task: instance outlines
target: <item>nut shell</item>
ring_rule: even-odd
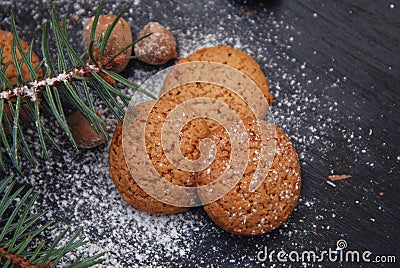
[[[104,58],[106,59],[112,57],[122,50],[127,46],[132,43],[132,34],[131,29],[128,23],[124,18],[120,18],[113,30],[109,38],[108,42],[106,46]],[[116,15],[110,15],[100,15],[96,28],[95,37],[95,43],[98,39],[101,33],[104,35],[108,27],[112,24],[116,17]],[[132,54],[132,48],[130,47],[121,54],[117,61],[114,61],[110,69],[115,72],[119,73],[123,71],[127,65],[129,60],[126,58]],[[94,17],[85,20],[83,24],[83,33],[85,50],[88,50],[90,43],[90,35],[92,28]]]
[[[97,134],[89,122],[82,114],[80,111],[77,111],[69,117],[67,122],[70,127],[72,135],[79,149],[80,148],[94,148],[106,142],[105,137],[99,132]],[[105,131],[105,127],[103,124],[103,128]],[[97,114],[99,117],[100,115],[98,112]]]
[[[174,36],[162,25],[156,22],[149,22],[140,33],[140,38],[148,34],[152,33],[150,36],[137,43],[134,48],[135,55],[142,61],[148,64],[155,65],[159,65],[164,64],[170,60],[177,58],[176,43]]]

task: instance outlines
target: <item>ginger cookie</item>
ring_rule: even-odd
[[[240,95],[233,92],[223,86],[205,82],[198,82],[196,83],[185,83],[175,87],[161,96],[161,100],[168,102],[172,102],[183,103],[198,98],[207,98],[218,101],[221,105],[203,105],[202,109],[205,111],[214,109],[215,111],[225,117],[226,113],[222,111],[222,104],[225,104],[243,120],[253,120],[257,118],[257,115],[261,115],[259,111],[263,111],[264,107],[260,106],[256,106],[256,113],[255,115],[248,104],[252,100],[244,99]],[[215,121],[207,120],[208,124],[211,129],[216,127]]]
[[[240,235],[256,235],[266,233],[278,227],[286,221],[291,214],[297,203],[299,197],[301,184],[300,168],[296,152],[288,138],[281,129],[272,125],[275,129],[275,149],[273,161],[267,175],[261,184],[254,192],[250,192],[249,189],[257,164],[259,157],[259,148],[258,135],[253,134],[251,128],[247,129],[250,148],[249,158],[250,160],[242,178],[238,182],[227,194],[221,198],[204,206],[204,209],[211,219],[223,229],[229,232]],[[217,148],[216,159],[208,169],[201,172],[196,173],[196,179],[199,186],[208,184],[216,180],[227,167],[230,156],[230,142],[224,128],[220,127],[213,130],[210,137],[215,143]],[[263,121],[259,124],[269,124]],[[250,126],[255,123],[249,123]]]
[[[236,69],[244,74],[253,81],[263,94],[269,105],[272,105],[273,97],[269,90],[268,82],[262,70],[257,62],[250,56],[243,51],[227,46],[217,46],[213,47],[203,48],[198,50],[185,58],[179,60],[177,64],[181,64],[191,62],[202,61],[218,63],[226,65]],[[170,89],[167,76],[165,84],[161,90],[160,96]],[[253,98],[252,102],[259,102],[259,96]],[[265,114],[263,114],[262,119]]]
[[[15,68],[15,64],[12,57],[12,44],[14,37],[12,32],[0,30],[0,47],[4,45],[4,47],[1,62],[1,67],[4,67],[7,63],[9,64],[5,72],[6,75],[12,84],[16,84],[18,82],[16,69]],[[24,64],[23,62],[21,70],[22,74],[22,79],[27,82],[31,77],[29,70],[25,62]],[[37,68],[40,62],[38,57],[35,52],[32,51],[32,64],[34,68]],[[23,39],[19,38],[24,52],[27,53],[29,50],[29,46]],[[19,49],[16,49],[17,58],[19,62],[23,59]],[[36,73],[38,77],[43,77],[43,72],[42,68],[39,68]]]
[[[109,174],[123,198],[131,205],[136,208],[150,213],[159,214],[168,214],[177,213],[185,210],[188,208],[166,204],[154,198],[144,191],[133,177],[128,167],[127,161],[144,161],[143,159],[148,157],[152,163],[145,169],[155,168],[160,175],[166,180],[176,185],[190,187],[195,185],[194,173],[190,171],[180,169],[174,166],[168,159],[164,153],[161,143],[161,132],[163,123],[167,115],[174,107],[174,103],[160,102],[156,103],[152,101],[140,104],[134,107],[136,115],[133,119],[135,124],[146,123],[145,136],[147,140],[146,145],[146,152],[138,152],[134,147],[124,151],[123,146],[123,126],[119,123],[115,129],[110,148],[110,170]],[[195,161],[199,156],[199,152],[197,148],[200,140],[209,135],[209,129],[204,119],[193,119],[182,128],[178,138],[180,149],[184,157]],[[136,138],[135,125],[131,129],[129,127],[124,134],[124,143],[131,144]],[[153,110],[146,119],[148,112],[154,104]]]

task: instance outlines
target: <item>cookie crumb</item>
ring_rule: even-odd
[[[247,10],[247,11],[243,9],[239,10],[245,15],[249,17],[254,15],[257,11],[255,10]]]
[[[350,175],[343,174],[341,175],[329,175],[328,177],[331,181],[342,180],[347,179],[353,177]]]

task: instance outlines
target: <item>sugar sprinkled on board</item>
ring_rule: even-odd
[[[328,180],[327,182],[326,180],[326,183],[335,188],[336,188],[336,185],[332,182]]]
[[[83,151],[78,154],[67,145],[65,141],[62,148],[66,148],[59,163],[46,163],[48,167],[32,170],[24,180],[38,188],[41,195],[41,204],[37,207],[50,208],[54,212],[47,216],[70,220],[66,222],[59,222],[54,226],[52,236],[57,234],[56,230],[64,228],[68,225],[75,229],[79,226],[84,226],[84,235],[92,241],[84,248],[70,255],[71,259],[100,251],[107,251],[105,266],[122,267],[134,264],[158,265],[166,259],[172,260],[188,257],[196,243],[201,243],[209,231],[209,221],[195,211],[189,211],[182,214],[169,216],[152,216],[133,209],[124,202],[108,177],[107,147],[94,151]],[[207,32],[202,25],[191,27],[189,31],[174,29],[180,51],[180,57],[184,57],[199,48],[225,44],[244,50],[259,61],[267,72],[272,90],[276,97],[274,116],[278,124],[287,131],[300,148],[300,158],[304,159],[307,155],[306,148],[308,143],[319,137],[317,133],[327,128],[320,125],[310,125],[313,134],[311,138],[299,135],[295,130],[305,122],[300,118],[305,112],[306,102],[318,105],[318,100],[314,94],[306,95],[301,92],[301,85],[295,73],[277,63],[276,58],[284,58],[295,64],[296,59],[289,57],[286,49],[293,46],[296,39],[293,35],[285,41],[278,34],[282,28],[289,29],[296,34],[294,28],[280,20],[271,13],[268,21],[274,26],[265,39],[266,45],[258,42],[258,46],[250,47],[242,37],[226,30],[223,23],[217,26],[221,31]],[[135,70],[131,77],[133,81],[142,82],[153,74],[155,70]],[[107,117],[107,132],[111,134],[116,121]],[[307,200],[302,207],[313,209],[314,200]],[[282,43],[276,50],[268,51],[268,44]],[[306,63],[301,63],[299,70],[306,74]],[[246,38],[257,38],[256,33],[248,33]],[[242,18],[229,15],[237,24]],[[294,88],[296,92],[286,93],[288,87]],[[77,3],[73,7],[78,8],[84,5]],[[281,235],[290,235],[280,229]],[[291,113],[294,107],[298,109],[296,113]],[[83,10],[78,14],[86,14]],[[233,261],[228,259],[229,264]]]
[[[103,251],[107,252],[105,266],[114,267],[125,267],[135,265],[166,265],[186,259],[193,254],[195,248],[207,241],[211,232],[218,237],[222,231],[218,229],[202,214],[196,209],[178,215],[162,216],[153,216],[136,210],[127,205],[121,197],[108,177],[108,145],[95,150],[77,152],[73,150],[54,121],[45,120],[45,124],[55,131],[56,141],[63,149],[62,155],[51,150],[51,159],[58,159],[58,163],[43,161],[41,166],[28,169],[28,174],[19,180],[33,186],[40,195],[40,203],[35,204],[35,209],[48,209],[47,218],[56,220],[56,225],[47,233],[53,238],[69,225],[74,231],[82,225],[85,235],[90,241],[85,247],[69,255],[71,260]],[[367,149],[361,144],[362,136],[354,135],[353,131],[340,126],[335,115],[339,104],[324,93],[336,89],[347,77],[337,77],[338,81],[328,85],[320,85],[320,75],[336,76],[334,68],[330,67],[325,74],[311,75],[306,62],[299,62],[291,56],[291,49],[298,45],[299,33],[294,26],[289,24],[281,17],[269,12],[266,21],[271,28],[261,37],[256,31],[249,31],[243,36],[234,25],[245,23],[250,27],[257,23],[257,15],[244,18],[230,6],[220,11],[221,21],[212,25],[206,24],[208,14],[204,12],[204,24],[193,24],[185,18],[181,18],[182,22],[191,25],[185,29],[177,27],[171,29],[177,40],[180,57],[184,57],[199,48],[203,47],[227,44],[245,51],[256,59],[266,73],[275,100],[272,111],[275,122],[287,133],[298,151],[302,166],[318,161],[310,156],[309,150],[315,142],[320,141],[323,145],[320,155],[324,155],[335,146],[330,137],[330,131],[336,127],[349,147],[356,151],[368,153]],[[66,19],[79,29],[83,18],[93,16],[94,8],[85,10],[86,3],[82,0],[74,1],[57,1],[57,7],[60,16],[67,14],[68,6],[74,10],[74,15]],[[45,17],[32,0],[28,5],[15,10],[17,14],[31,14],[35,22],[20,30],[22,35],[40,34]],[[300,230],[291,219],[277,233],[265,235],[268,237],[282,235],[296,243],[292,238],[307,237],[312,230]],[[158,70],[155,68],[141,68],[125,72],[129,79],[137,83],[143,82]],[[135,0],[129,15],[141,14],[151,20],[159,14],[154,10],[149,13],[142,1]],[[301,197],[298,210],[317,215],[316,198]],[[100,113],[106,115],[107,132],[112,134],[116,121],[102,103],[96,99],[96,104]],[[13,3],[3,0],[0,5],[0,18],[5,24],[9,24],[9,20],[4,12],[8,12]],[[117,4],[106,3],[106,10],[115,14],[125,4],[121,2]],[[226,256],[226,260],[221,256],[217,261],[227,264],[240,261]],[[210,256],[205,253],[203,259],[196,259],[197,264],[205,263]],[[329,111],[332,116],[326,118],[317,112],[321,110]],[[304,85],[314,86],[316,91],[304,91]],[[140,28],[132,18],[127,18],[131,25]],[[220,9],[214,2],[210,2],[211,8]],[[71,40],[79,36],[79,32],[69,36]],[[40,143],[35,145],[35,152],[40,152]],[[180,12],[187,7],[176,6],[176,10]],[[218,246],[210,249],[218,254]],[[328,102],[321,103],[320,98],[326,98]],[[254,261],[255,256],[247,256],[250,261]],[[164,24],[168,26],[169,19],[165,18]],[[161,8],[163,3],[154,1]],[[317,18],[318,14],[314,12],[313,17]],[[304,219],[298,219],[300,225]],[[307,134],[302,130],[309,129]],[[224,27],[229,24],[232,28]]]

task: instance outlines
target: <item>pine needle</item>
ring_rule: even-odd
[[[52,10],[51,14],[52,24],[54,32],[56,39],[61,38],[62,41],[74,66],[83,66],[84,64],[83,60],[82,60],[72,47],[69,42],[67,38],[66,31],[64,32],[61,28],[59,24],[59,20],[56,12],[55,3],[53,2]],[[65,21],[64,24],[64,28],[66,24],[66,22]],[[64,70],[66,69],[65,67]]]
[[[13,12],[11,12],[11,30],[14,36],[13,43],[15,42],[15,43],[22,58],[22,61],[20,62],[25,62],[30,74],[30,76],[32,79],[36,79],[37,77],[37,75],[32,64],[32,61],[30,60],[29,59],[26,53],[25,53],[20,40],[17,33],[16,28],[14,16]],[[15,59],[14,62],[17,62]],[[31,49],[30,52],[32,51]]]
[[[95,58],[93,54],[94,49],[95,35],[99,17],[100,17],[101,11],[104,5],[105,0],[101,0],[98,8],[96,11],[93,21],[92,27],[90,35],[90,39],[88,52],[89,54],[90,60],[96,64],[97,64],[97,60]]]
[[[24,188],[14,189],[13,177],[8,177],[0,181],[0,196],[2,196],[0,203],[0,265],[3,267],[14,267],[18,266],[25,267],[56,267],[67,253],[73,251],[87,243],[87,240],[80,235],[82,230],[81,228],[70,236],[63,246],[59,246],[61,241],[65,240],[70,229],[66,229],[52,242],[42,240],[36,247],[32,248],[31,242],[43,235],[43,233],[52,223],[51,221],[45,222],[39,227],[35,227],[40,218],[42,218],[46,212],[41,212],[34,214],[31,213],[33,205],[37,199],[38,195],[33,193],[33,189],[29,189],[18,201],[14,208],[13,205],[17,199],[21,194]],[[100,253],[85,259],[72,263],[70,267],[88,267],[102,262],[104,253]],[[3,218],[7,211],[10,215]],[[50,243],[49,247],[46,243]]]
[[[117,15],[110,26],[108,26],[100,45],[100,57],[102,58],[104,55],[106,46],[111,35],[111,34],[119,20],[126,11],[128,10],[128,6],[125,6]]]
[[[44,60],[46,69],[46,73],[45,77],[54,76],[56,75],[56,73],[54,65],[52,62],[49,50],[48,38],[49,28],[49,23],[47,20],[44,25],[42,36],[42,41],[41,45],[42,53],[44,57]]]

